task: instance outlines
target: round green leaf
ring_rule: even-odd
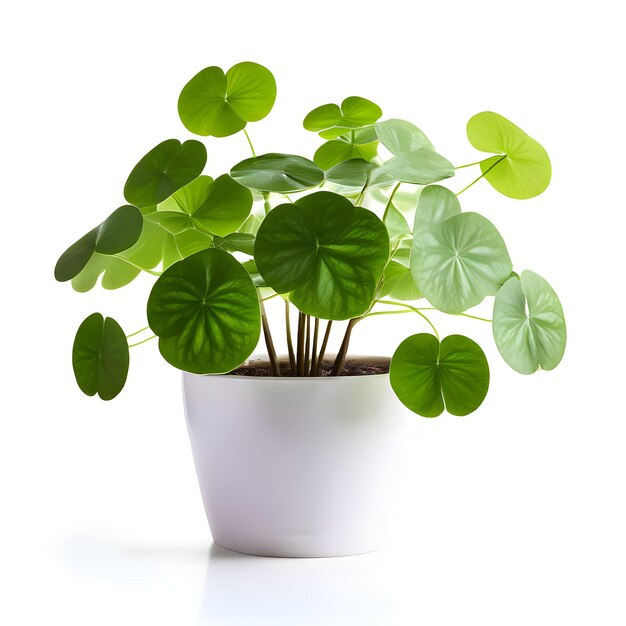
[[[247,271],[235,258],[225,251],[211,248],[192,255],[168,268],[155,283],[149,297],[147,311],[150,326],[159,339],[159,351],[168,362],[179,369],[200,374],[228,372],[242,363],[256,347],[260,333],[260,310],[256,289]]]
[[[502,357],[513,369],[522,374],[531,374],[540,368],[546,370],[554,369],[562,359],[566,344],[566,326],[562,307],[557,295],[547,281],[533,272],[525,269],[520,278],[512,277],[500,288],[495,298],[493,318],[493,331],[495,342]]]
[[[393,260],[389,262],[384,271],[384,280],[381,297],[388,296],[396,300],[411,301],[420,299],[422,295],[417,286],[410,270],[407,266],[402,263]]]
[[[162,202],[176,191],[198,177],[201,173],[205,166],[207,158],[206,147],[201,143],[194,140],[189,140],[183,143],[175,139],[170,139],[159,144],[144,156],[133,169],[126,182],[124,189],[124,195],[127,201],[141,208],[148,207]]]
[[[441,342],[432,335],[426,333],[413,335],[402,342],[392,357],[390,369],[390,383],[399,400],[412,411],[424,417],[435,417],[441,414],[445,408],[452,415],[463,416],[476,410],[482,403],[487,393],[489,385],[489,368],[487,360],[480,346],[470,339],[461,335],[451,335],[444,338]]]
[[[358,144],[340,139],[324,142],[317,150],[314,155],[314,161],[316,165],[325,170],[329,169],[345,161],[356,159],[370,161],[377,155],[377,142],[362,144]]]
[[[430,184],[455,175],[455,168],[450,162],[435,151],[433,146],[421,130],[404,120],[393,119],[382,122],[378,122],[375,126],[377,135],[382,144],[395,156],[383,164],[382,168],[391,176],[399,181],[417,184]]]
[[[243,129],[247,122],[253,122],[264,118],[273,107],[276,96],[276,84],[272,73],[261,65],[250,62],[243,62],[233,66],[225,75],[221,68],[213,66],[203,69],[186,84],[181,93],[178,102],[178,110],[181,121],[189,131],[199,135],[221,137],[229,136]]]
[[[378,105],[364,98],[356,96],[345,98],[340,107],[335,104],[327,104],[316,108],[305,117],[303,124],[305,129],[315,132],[319,132],[323,138],[332,139],[342,134],[347,130],[359,128],[373,124],[382,116],[382,111]]]
[[[301,198],[293,204],[286,204],[276,207],[266,216],[257,233],[254,254],[258,269],[267,284],[278,293],[290,293],[290,301],[304,313],[322,318],[340,320],[357,317],[366,311],[374,298],[376,288],[389,255],[389,240],[385,226],[375,214],[368,210],[354,206],[348,199],[330,192],[320,191]]]
[[[214,180],[207,176],[201,176],[176,192],[169,198],[157,206],[158,210],[145,217],[150,220],[158,223],[172,233],[177,234],[189,228],[194,228],[222,236],[232,233],[241,226],[249,215],[253,203],[252,192],[225,174]]]
[[[139,238],[142,232],[143,218],[140,211],[135,206],[125,205],[115,210],[107,219],[76,242],[65,251],[58,260],[54,271],[56,280],[63,282],[74,278],[83,270],[95,253],[110,255],[117,254],[131,247]]]
[[[84,320],[77,331],[73,346],[72,359],[74,374],[79,387],[86,395],[93,396],[97,393],[102,400],[109,400],[117,396],[124,386],[127,378],[129,363],[129,352],[128,343],[124,332],[118,323],[112,318],[105,318],[99,313],[94,313]]]
[[[251,189],[270,192],[286,193],[304,190],[317,186],[324,181],[324,173],[315,163],[301,156],[275,153],[270,153],[247,159],[234,166],[230,173],[231,177],[240,184]]]
[[[494,153],[499,155],[481,162],[480,166],[486,180],[498,191],[506,196],[517,199],[527,199],[541,194],[547,187],[551,179],[551,164],[548,154],[542,146],[514,124],[499,114],[491,112],[482,112],[472,117],[467,124],[467,135],[471,144],[480,151]]]
[[[409,155],[418,150],[425,149],[435,151],[434,147],[423,132],[418,128],[409,122],[401,119],[390,119],[385,121],[376,123],[375,128],[376,134],[381,143],[393,154],[397,156],[402,155]]]
[[[372,173],[378,166],[360,158],[354,158],[340,163],[331,168],[325,173],[325,177],[328,181],[339,185],[357,187],[362,188],[371,177]]]
[[[420,290],[433,306],[448,313],[458,313],[478,304],[488,295],[494,295],[511,274],[512,264],[505,244],[500,234],[491,222],[477,213],[462,213],[456,196],[446,188],[434,185],[425,188],[421,193],[416,210],[411,259],[411,271]]]

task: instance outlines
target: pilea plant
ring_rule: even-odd
[[[66,250],[57,261],[55,277],[82,292],[92,289],[100,277],[105,290],[127,286],[142,270],[157,277],[147,303],[147,328],[127,335],[116,321],[94,312],[79,327],[73,347],[73,369],[82,392],[110,400],[123,389],[129,365],[129,339],[150,329],[158,339],[161,355],[176,368],[199,374],[229,373],[247,360],[263,334],[274,376],[340,376],[354,326],[372,315],[413,312],[433,331],[409,336],[397,347],[390,363],[390,382],[398,398],[415,413],[432,418],[446,410],[455,415],[468,415],[482,403],[489,385],[489,364],[480,346],[463,335],[440,337],[427,312],[431,310],[483,319],[465,312],[494,295],[493,320],[494,341],[505,362],[523,375],[556,367],[563,355],[566,341],[565,321],[559,299],[547,281],[532,271],[515,272],[504,241],[494,224],[476,212],[462,212],[458,196],[481,179],[506,196],[519,199],[535,197],[547,188],[552,173],[549,158],[542,146],[510,121],[493,112],[480,112],[469,120],[466,133],[473,147],[488,154],[482,161],[456,167],[439,153],[421,130],[405,120],[383,118],[379,106],[362,97],[350,96],[341,103],[320,105],[305,116],[304,127],[324,140],[312,158],[275,152],[257,155],[245,127],[269,114],[276,98],[274,75],[258,64],[243,61],[225,72],[217,66],[203,69],[184,86],[177,103],[182,124],[195,135],[223,137],[243,131],[253,155],[215,178],[203,173],[208,153],[201,141],[168,139],[149,151],[132,170],[124,187],[125,204]],[[288,359],[279,363],[263,302],[278,295],[284,299]],[[456,193],[438,183],[466,166],[481,169],[474,181]],[[346,320],[334,359],[325,360],[334,321]]]

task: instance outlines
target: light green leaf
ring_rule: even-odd
[[[506,196],[517,199],[527,199],[541,194],[548,187],[551,177],[551,164],[548,154],[542,146],[514,124],[499,114],[491,112],[482,112],[472,117],[467,124],[467,135],[471,144],[478,150],[497,154],[493,158],[482,161],[480,167],[485,179],[498,191]]]
[[[232,233],[222,237],[216,236],[213,240],[213,245],[217,248],[223,249],[230,252],[241,252],[250,255],[254,255],[254,250],[255,236],[247,233]]]
[[[345,99],[341,104],[341,108],[335,104],[329,104],[318,107],[305,116],[303,124],[305,129],[314,132],[319,132],[321,137],[324,131],[333,130],[334,132],[323,137],[333,139],[342,134],[347,130],[359,128],[373,124],[382,116],[382,110],[374,103],[364,98],[356,96],[352,96]]]
[[[376,123],[375,127],[377,135],[382,144],[395,156],[383,164],[382,168],[391,176],[399,181],[417,184],[428,184],[454,176],[455,168],[449,161],[437,153],[422,131],[405,120],[392,119]]]
[[[169,267],[156,282],[149,296],[147,311],[149,324],[155,334],[159,336],[159,349],[164,358],[171,364],[180,369],[198,374],[223,373],[230,371],[242,363],[256,347],[260,333],[260,310],[256,289],[246,269],[227,252],[216,249],[207,249],[191,256]]]
[[[435,417],[441,414],[445,408],[452,415],[463,416],[476,410],[484,400],[489,386],[489,368],[487,360],[480,346],[470,339],[460,335],[451,335],[444,338],[441,342],[431,334],[416,334],[404,340],[393,355],[390,368],[390,380],[392,388],[402,403],[414,412],[425,417]]]
[[[494,225],[478,213],[462,213],[456,196],[446,188],[434,185],[425,188],[421,193],[416,211],[411,258],[411,271],[420,290],[433,306],[448,313],[458,313],[478,304],[487,296],[494,295],[511,274],[512,264],[504,241]]]
[[[389,240],[385,226],[375,214],[368,210],[355,206],[347,199],[334,193],[322,191],[301,198],[293,204],[285,204],[274,208],[265,218],[258,231],[255,247],[255,258],[259,271],[269,286],[279,293],[290,293],[290,301],[303,312],[320,318],[340,320],[359,316],[367,310],[373,299],[377,285],[389,255]]]
[[[233,66],[225,75],[221,68],[214,66],[203,69],[186,84],[179,97],[178,108],[180,119],[188,130],[199,135],[221,137],[229,136],[243,129],[247,122],[253,122],[264,118],[273,107],[276,96],[276,84],[272,73],[263,66],[250,62],[243,62]]]
[[[234,166],[230,173],[233,179],[242,185],[251,189],[270,192],[286,193],[304,190],[320,185],[324,179],[324,174],[320,168],[310,160],[300,156],[287,154],[271,153],[247,159]]]
[[[105,318],[99,313],[94,313],[84,320],[77,331],[72,350],[72,363],[77,384],[86,395],[93,396],[97,393],[102,400],[109,400],[117,396],[124,386],[127,377],[129,365],[129,353],[128,344],[125,334],[117,322],[112,318]]]
[[[393,260],[389,262],[384,271],[384,278],[383,287],[380,296],[383,297],[388,296],[396,300],[411,301],[420,299],[422,295],[415,282],[409,267],[398,261]]]
[[[176,191],[189,183],[200,175],[205,166],[207,158],[206,149],[202,143],[194,140],[189,140],[183,143],[175,139],[170,139],[159,144],[144,156],[133,169],[126,182],[124,189],[124,196],[128,202],[142,208],[158,204],[170,196]]]
[[[139,239],[142,231],[143,218],[140,211],[135,206],[125,205],[115,210],[107,219],[76,242],[63,253],[57,262],[54,272],[56,280],[63,282],[74,278],[83,270],[95,253],[108,254],[116,254],[128,249]]]
[[[525,269],[520,278],[512,277],[500,288],[495,298],[493,318],[493,331],[495,342],[502,357],[513,369],[522,374],[531,374],[540,368],[546,370],[554,369],[562,359],[566,344],[566,327],[562,306],[556,293],[545,279],[531,271]]]
[[[337,139],[322,144],[315,153],[314,162],[322,169],[327,170],[345,161],[359,159],[370,161],[376,156],[378,142],[363,144],[357,144]]]

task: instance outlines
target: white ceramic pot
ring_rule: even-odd
[[[188,430],[204,505],[214,541],[222,547],[254,555],[293,557],[322,557],[348,555],[376,550],[389,543],[403,468],[402,464],[411,415],[395,397],[387,375],[311,378],[284,378],[224,375],[206,376],[183,373],[183,384]]]

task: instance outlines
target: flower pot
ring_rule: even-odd
[[[357,554],[375,550],[389,544],[403,465],[404,451],[410,429],[411,415],[395,397],[386,374],[379,375],[309,378],[239,376],[235,375],[205,376],[183,373],[183,386],[188,429],[203,501],[214,541],[222,547],[254,555],[290,557],[324,557]]]

